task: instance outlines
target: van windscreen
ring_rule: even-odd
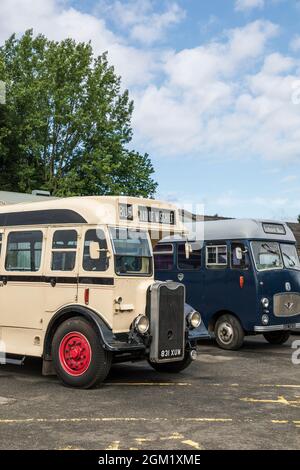
[[[256,267],[258,271],[277,269],[283,269],[283,262],[279,245],[280,244],[276,242],[262,241],[260,242],[253,242],[251,243],[253,255],[255,262]]]

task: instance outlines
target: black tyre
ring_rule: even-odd
[[[272,332],[267,332],[263,334],[264,338],[271,344],[276,345],[281,345],[285,343],[290,337],[290,332],[288,331],[274,331]]]
[[[52,356],[53,362],[57,375],[65,385],[78,388],[88,389],[104,381],[108,374],[111,366],[112,359],[111,354],[104,350],[100,343],[99,337],[91,324],[81,317],[75,317],[67,320],[60,325],[55,333],[52,344]]]
[[[244,339],[244,331],[238,319],[232,315],[228,314],[224,314],[216,322],[214,331],[217,343],[220,348],[227,350],[238,350],[242,346]]]
[[[186,352],[184,359],[181,361],[172,362],[166,363],[156,363],[149,361],[148,361],[152,368],[158,372],[165,373],[179,373],[188,367],[193,361],[190,356],[189,352]]]

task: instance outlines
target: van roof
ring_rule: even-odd
[[[230,220],[207,221],[203,222],[204,226],[204,241],[234,240],[251,239],[249,240],[262,239],[292,242],[297,242],[291,230],[286,223],[281,221],[250,219],[228,219]],[[177,237],[164,239],[163,242],[180,240]]]

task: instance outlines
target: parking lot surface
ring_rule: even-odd
[[[198,358],[187,370],[178,375],[160,374],[152,370],[147,363],[115,365],[104,385],[100,388],[86,391],[67,388],[61,385],[56,377],[42,377],[40,360],[30,360],[22,367],[8,365],[0,367],[0,449],[117,449],[278,449],[300,449],[300,365],[293,365],[291,343],[296,340],[300,341],[300,336],[295,336],[284,346],[270,346],[261,336],[246,339],[243,349],[237,352],[218,350],[213,341],[203,342],[198,347]]]

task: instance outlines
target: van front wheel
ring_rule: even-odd
[[[244,331],[238,319],[232,315],[226,314],[220,317],[216,322],[214,331],[216,339],[218,346],[223,349],[230,350],[238,350],[242,346],[244,339]]]
[[[96,331],[90,323],[81,317],[74,317],[67,320],[60,325],[55,333],[52,344],[52,356],[53,362],[57,375],[65,385],[78,388],[88,389],[104,381],[110,369],[112,360],[111,354],[103,349]]]
[[[288,331],[274,331],[270,332],[267,332],[263,334],[264,337],[270,344],[275,345],[281,345],[285,343],[289,338],[290,336],[290,332]]]

